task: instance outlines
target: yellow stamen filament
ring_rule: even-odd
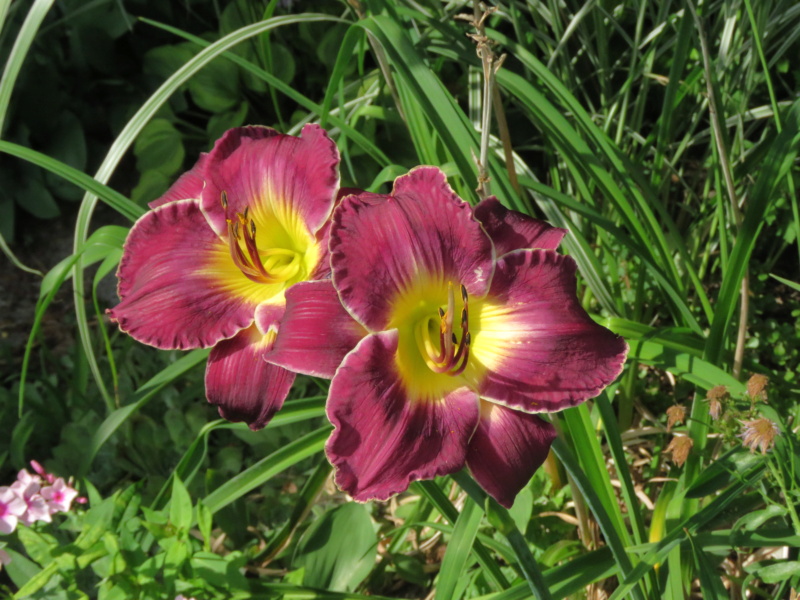
[[[469,332],[468,299],[466,288],[462,285],[461,292],[463,307],[461,311],[461,337],[460,342],[453,330],[455,310],[455,301],[452,281],[448,286],[447,310],[439,308],[438,312],[439,322],[439,349],[437,350],[430,336],[431,322],[435,317],[430,316],[420,320],[415,329],[415,337],[419,351],[429,369],[436,373],[443,373],[453,376],[460,375],[466,368],[469,358],[469,350],[471,343],[471,336]]]
[[[230,253],[234,263],[248,279],[257,283],[272,284],[286,281],[296,276],[301,268],[301,258],[299,254],[292,250],[281,248],[273,248],[266,250],[259,250],[256,241],[256,226],[254,220],[249,217],[249,207],[245,207],[244,213],[236,213],[234,218],[228,217],[228,201],[227,194],[223,191],[220,198],[221,204],[225,212],[228,229],[228,240]]]

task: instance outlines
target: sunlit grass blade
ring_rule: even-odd
[[[42,22],[55,0],[35,0],[32,5],[18,33],[13,46],[8,56],[0,83],[0,136],[3,135],[6,114],[7,114],[10,100],[19,72]],[[4,20],[8,7],[7,1],[0,5],[0,22]]]
[[[420,110],[440,139],[449,156],[453,161],[464,182],[463,186],[457,184],[456,188],[467,199],[473,199],[473,194],[462,190],[464,186],[470,190],[477,184],[476,167],[471,153],[477,154],[479,147],[479,138],[469,119],[438,77],[428,66],[409,38],[407,31],[383,14],[362,19],[357,24],[372,33],[385,52],[389,63],[395,68],[399,87],[404,87],[405,98],[414,104],[405,103],[403,108]],[[509,206],[523,212],[528,209],[511,186],[507,172],[493,156],[489,165],[493,184],[492,193]]]
[[[331,431],[330,426],[325,426],[307,434],[279,449],[237,475],[220,486],[203,499],[204,503],[212,513],[216,512],[250,492],[290,466],[323,450],[325,442]]]
[[[611,550],[620,572],[620,577],[626,580],[633,571],[633,567],[620,534],[616,529],[612,518],[605,509],[598,495],[595,491],[569,448],[563,440],[557,438],[551,447],[572,478],[593,514]],[[640,582],[637,578],[636,584],[632,585],[628,591],[632,597],[640,600],[644,599],[643,589],[639,586]]]
[[[459,513],[444,493],[434,481],[418,481],[412,484],[412,489],[424,496],[452,525],[456,522]],[[491,554],[480,541],[476,541],[473,547],[478,562],[485,571],[485,575],[492,580],[498,588],[503,589],[508,587],[508,582]]]
[[[464,470],[453,475],[453,478],[472,499],[478,505],[486,507],[488,520],[494,525],[497,530],[505,536],[515,555],[518,566],[536,600],[553,600],[543,578],[542,572],[532,554],[527,542],[507,510],[492,499],[485,492]]]
[[[738,295],[742,279],[745,273],[758,236],[764,224],[764,217],[769,208],[778,199],[775,190],[789,172],[800,149],[800,100],[794,102],[788,113],[783,131],[773,140],[762,162],[762,169],[749,195],[743,221],[732,250],[728,266],[723,277],[707,342],[705,358],[715,364],[719,364],[724,350],[729,325],[738,302]]]
[[[657,564],[662,563],[669,553],[689,535],[694,535],[704,526],[740,496],[746,488],[755,484],[765,471],[765,466],[761,464],[748,471],[742,479],[737,481],[726,490],[717,496],[698,512],[683,522],[674,527],[650,550],[642,556],[640,561],[636,566],[622,581],[620,585],[611,596],[610,600],[621,600],[629,597],[628,594],[633,593],[642,578]]]
[[[466,569],[469,565],[468,561],[484,512],[477,506],[475,502],[468,498],[465,503],[457,519],[444,556],[438,577],[434,600],[452,600],[460,579],[464,577]]]

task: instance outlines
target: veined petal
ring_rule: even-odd
[[[566,229],[554,227],[543,221],[528,216],[517,211],[507,209],[495,197],[491,196],[483,200],[475,206],[474,212],[475,216],[481,223],[495,245],[496,255],[500,257],[514,250],[530,248],[538,248],[555,250],[567,233]]]
[[[411,481],[452,473],[464,467],[468,443],[478,421],[478,397],[466,387],[457,388],[442,398],[410,400],[393,362],[399,340],[397,330],[391,330],[366,336],[353,351],[347,355],[332,381],[327,406],[327,413],[335,429],[326,446],[327,457],[336,468],[336,483],[356,500],[385,499],[406,489]]]
[[[345,307],[371,331],[387,329],[398,311],[416,310],[414,304],[428,297],[427,288],[436,290],[437,302],[445,302],[448,283],[463,284],[471,297],[482,297],[487,291],[492,274],[494,251],[490,240],[474,217],[468,204],[458,198],[449,186],[443,173],[434,167],[418,167],[396,180],[393,194],[389,196],[366,194],[346,198],[334,214],[330,245],[334,284]]]
[[[503,506],[510,508],[516,496],[545,460],[556,434],[553,426],[537,416],[481,400],[481,414],[478,426],[470,442],[467,457],[467,465],[478,483]]]
[[[269,247],[289,247],[281,237],[313,236],[330,216],[338,186],[338,169],[339,155],[335,144],[318,125],[309,124],[303,128],[301,137],[284,135],[263,127],[246,127],[229,131],[211,153],[207,167],[208,182],[203,194],[203,208],[215,230],[221,234],[227,231],[226,212],[221,203],[222,193],[227,194],[228,216],[248,210],[257,227],[268,240]]]
[[[193,199],[200,200],[205,184],[205,170],[209,157],[208,153],[202,153],[194,166],[188,171],[181,175],[177,181],[159,198],[149,203],[148,206],[153,209],[173,201],[188,199]]]
[[[307,279],[312,280],[330,279],[331,275],[330,255],[328,251],[330,240],[330,234],[332,218],[329,218],[317,232],[316,237],[318,245],[322,250],[322,255],[316,268]],[[337,193],[334,209],[338,206],[345,197],[364,193],[364,190],[356,188],[340,188]]]
[[[595,396],[618,376],[622,369],[628,348],[624,340],[593,321],[580,305],[576,296],[575,262],[571,258],[546,250],[517,250],[498,260],[490,292],[484,300],[470,307],[470,330],[473,334],[471,363],[464,375],[485,399],[529,412],[550,412],[570,407]]]
[[[111,319],[119,324],[120,328],[139,341],[164,349],[185,349],[211,346],[221,340],[232,336],[252,323],[256,306],[283,289],[279,286],[260,285],[250,281],[235,267],[226,244],[208,226],[197,201],[183,200],[168,203],[146,214],[136,222],[125,243],[123,256],[118,269],[120,303],[108,311]]]
[[[286,307],[278,336],[272,349],[265,357],[267,361],[299,373],[331,379],[344,358],[368,332],[348,314],[342,305],[330,280],[296,283],[286,293]]]
[[[209,402],[218,407],[220,416],[234,422],[245,421],[252,430],[262,429],[281,407],[295,379],[295,373],[263,361],[264,355],[271,347],[276,335],[274,328],[264,336],[254,324],[232,338],[219,342],[213,349],[208,360],[205,378],[206,393]]]

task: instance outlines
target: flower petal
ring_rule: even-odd
[[[146,214],[136,222],[125,243],[123,256],[118,270],[120,303],[108,311],[112,321],[117,322],[121,329],[139,341],[164,349],[209,347],[221,340],[232,336],[252,323],[256,306],[263,298],[271,295],[270,286],[255,284],[246,279],[232,262],[227,245],[216,236],[207,223],[196,200],[185,200],[168,203]]]
[[[286,308],[278,336],[272,349],[265,357],[267,361],[304,374],[331,379],[344,358],[368,332],[348,314],[342,305],[330,280],[311,282],[303,282],[293,285],[286,293]]]
[[[514,410],[482,400],[480,421],[468,447],[467,465],[478,483],[503,506],[510,508],[516,496],[545,460],[556,434],[553,426],[537,416]]]
[[[596,395],[620,374],[628,347],[623,339],[593,321],[580,305],[576,296],[575,262],[571,258],[546,250],[518,250],[506,255],[498,261],[490,292],[484,301],[470,307],[470,330],[473,334],[471,362],[465,375],[484,398],[529,412],[550,412],[573,406]]]
[[[222,417],[233,422],[245,421],[252,430],[263,428],[281,407],[295,379],[295,373],[263,361],[263,356],[270,348],[275,338],[275,330],[263,335],[254,324],[241,332],[233,338],[219,342],[212,350],[207,365],[205,380],[207,398],[211,404],[217,406]]]
[[[206,153],[202,153],[194,166],[188,171],[181,175],[177,181],[159,198],[149,203],[148,206],[152,209],[159,207],[170,202],[187,199],[200,199],[205,185],[205,169],[210,155]]]
[[[419,286],[446,290],[448,281],[465,286],[470,296],[482,297],[488,289],[493,267],[493,247],[490,240],[473,216],[469,205],[457,197],[447,183],[445,175],[435,167],[419,167],[396,180],[393,194],[389,196],[366,194],[346,198],[334,214],[331,236],[331,259],[334,283],[346,308],[371,331],[385,330],[391,321],[394,304],[402,298],[408,299]]]
[[[317,232],[315,237],[320,248],[324,249],[323,256],[320,260],[315,270],[309,275],[308,280],[314,280],[329,279],[331,276],[331,268],[328,250],[330,242],[330,234],[332,222],[332,218],[329,218]],[[357,188],[340,188],[337,193],[333,211],[335,210],[346,196],[363,194],[365,191]]]
[[[398,340],[397,330],[368,335],[346,358],[332,380],[326,412],[336,428],[326,446],[327,457],[336,468],[336,483],[356,500],[385,499],[406,489],[411,481],[452,473],[463,468],[468,444],[478,420],[478,400],[475,393],[464,387],[455,389],[443,398],[410,401],[394,363]]]
[[[545,222],[528,216],[520,212],[506,209],[493,195],[481,201],[474,209],[475,216],[481,223],[495,245],[497,257],[517,249],[538,248],[555,250],[567,233],[566,229],[554,227]]]
[[[339,155],[335,144],[318,125],[309,124],[303,128],[301,137],[280,134],[271,129],[263,127],[248,127],[231,130],[219,141],[210,155],[207,167],[207,185],[203,193],[203,209],[215,230],[221,235],[227,231],[226,213],[221,204],[221,194],[225,192],[228,204],[228,216],[244,212],[247,207],[257,226],[267,234],[278,225],[291,235],[312,235],[319,230],[331,214],[338,185],[338,169]]]

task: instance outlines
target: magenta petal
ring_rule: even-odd
[[[551,445],[556,436],[555,427],[535,415],[513,410],[490,402],[481,401],[481,419],[468,447],[467,464],[476,481],[503,506],[510,508],[516,496],[546,459]]]
[[[194,166],[188,171],[181,175],[177,181],[159,198],[149,203],[148,206],[152,209],[159,207],[170,202],[187,199],[200,199],[205,185],[205,170],[210,154],[202,153]]]
[[[338,169],[339,155],[335,144],[319,126],[310,124],[303,128],[301,137],[280,134],[268,128],[248,127],[229,131],[210,154],[206,171],[208,176],[203,195],[203,209],[215,230],[221,234],[227,231],[226,214],[220,200],[222,193],[226,194],[229,208],[228,216],[244,212],[247,207],[257,220],[275,218],[287,229],[297,227],[297,218],[310,235],[316,233],[330,216],[338,186]]]
[[[420,284],[440,288],[449,281],[456,285],[463,284],[471,297],[482,297],[487,291],[493,268],[493,247],[489,238],[473,216],[470,206],[458,198],[449,186],[443,173],[434,167],[419,167],[396,180],[392,196],[365,194],[345,198],[334,214],[330,245],[334,284],[348,310],[368,328],[374,331],[386,329],[389,323],[393,302]]]
[[[555,250],[568,231],[564,229],[554,227],[543,221],[535,219],[517,211],[507,209],[493,196],[482,200],[474,209],[475,216],[481,223],[495,245],[497,257],[517,249],[538,248]]]
[[[481,311],[480,326],[473,338],[473,357],[481,367],[475,370],[482,373],[475,383],[481,397],[530,412],[551,412],[572,406],[595,396],[618,376],[622,369],[628,347],[623,339],[593,321],[580,305],[576,293],[575,263],[571,258],[546,250],[519,250],[506,255],[498,261],[490,292]]]
[[[356,500],[385,499],[406,489],[411,481],[452,473],[464,467],[468,443],[478,421],[478,399],[475,393],[464,387],[453,390],[443,398],[411,401],[396,369],[394,359],[398,342],[397,329],[367,336],[345,359],[331,383],[327,409],[329,418],[336,428],[326,446],[327,457],[336,468],[336,484]]]
[[[271,351],[265,357],[267,361],[304,374],[327,378],[332,378],[343,359],[368,332],[345,311],[330,280],[310,282],[303,282],[293,285],[286,293],[286,308],[280,328],[280,332]]]
[[[230,337],[253,322],[255,303],[230,293],[220,282],[226,274],[218,271],[219,265],[230,263],[231,270],[235,269],[230,259],[227,245],[218,238],[207,224],[197,201],[185,200],[166,204],[146,214],[135,223],[125,243],[123,255],[118,270],[120,304],[108,311],[111,320],[118,323],[120,328],[139,341],[164,349],[185,349],[212,346],[220,340]]]
[[[205,380],[207,398],[211,404],[217,406],[222,417],[233,422],[245,421],[252,430],[263,428],[281,407],[295,379],[293,372],[263,361],[264,353],[269,350],[274,334],[263,335],[254,325],[230,339],[221,341],[212,350],[207,365]]]

